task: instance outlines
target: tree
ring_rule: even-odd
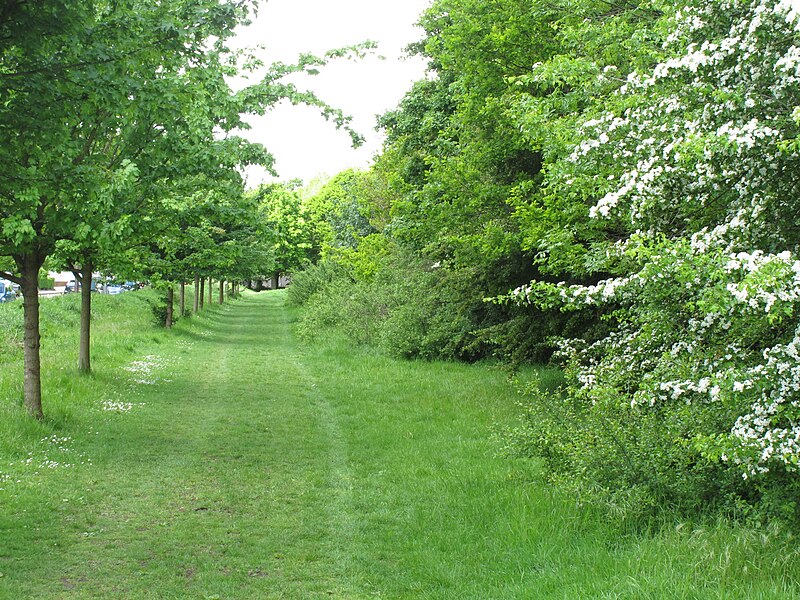
[[[185,56],[198,48],[187,39],[180,39],[180,30],[169,31],[153,26],[165,23],[165,11],[149,10],[135,17],[130,3],[115,4],[58,2],[43,10],[26,2],[7,5],[9,18],[2,23],[3,57],[0,90],[4,108],[0,113],[0,128],[10,133],[0,152],[7,167],[0,188],[2,223],[1,252],[14,258],[17,274],[6,274],[22,286],[25,312],[25,400],[29,414],[42,418],[39,357],[38,304],[38,272],[59,239],[68,238],[73,231],[85,228],[84,217],[106,201],[100,192],[123,166],[120,161],[105,165],[97,152],[98,142],[106,142],[101,131],[117,122],[116,106],[128,103],[128,85],[120,75],[131,61],[151,62],[161,50]],[[204,28],[204,20],[191,22]],[[175,13],[186,9],[182,2]]]
[[[480,2],[473,0],[439,0],[420,19],[427,36],[415,49],[430,60],[431,77],[416,84],[396,109],[380,118],[388,140],[371,174],[379,176],[386,186],[376,198],[379,207],[366,200],[365,214],[380,215],[381,232],[422,258],[422,264],[437,264],[450,283],[464,290],[458,312],[475,320],[465,346],[519,356],[518,348],[527,348],[528,358],[545,356],[554,349],[547,339],[563,330],[588,330],[598,319],[597,310],[567,317],[554,310],[533,312],[509,306],[488,306],[483,300],[538,276],[560,277],[564,273],[578,281],[590,282],[600,276],[587,262],[592,245],[619,235],[612,225],[591,223],[585,199],[545,187],[547,170],[566,155],[576,120],[603,104],[637,64],[649,64],[661,41],[652,31],[660,10],[650,1],[609,6],[607,2],[585,0],[567,5],[549,2]],[[601,80],[596,76],[613,65],[614,75]]]
[[[312,236],[313,253],[315,257],[323,256],[341,248],[357,248],[360,239],[376,232],[368,217],[369,206],[365,193],[365,183],[370,176],[365,172],[351,169],[341,172],[326,182],[311,195],[304,199],[304,208],[307,213]]]
[[[302,267],[308,261],[311,248],[309,225],[296,183],[287,184],[266,184],[248,193],[248,198],[257,208],[260,233],[263,237],[263,242],[269,249],[272,260],[271,268],[267,273],[272,289],[278,289],[280,277]],[[259,280],[259,277],[249,278]]]
[[[650,497],[692,508],[733,497],[765,507],[795,521],[800,457],[800,371],[797,366],[800,232],[795,216],[798,193],[797,110],[800,100],[796,80],[800,65],[796,45],[800,15],[792,4],[771,0],[737,2],[685,3],[664,18],[665,59],[629,77],[602,110],[577,122],[572,150],[548,173],[548,189],[580,197],[587,205],[586,217],[621,234],[596,246],[591,254],[593,268],[608,275],[592,286],[535,282],[512,293],[520,301],[571,307],[591,305],[606,309],[613,331],[595,341],[563,341],[570,377],[567,402],[583,419],[549,434],[540,450],[546,455],[564,457],[563,469],[582,473],[604,486],[635,488]]]
[[[42,418],[39,355],[37,276],[40,268],[60,240],[69,240],[84,269],[89,267],[88,253],[95,252],[109,218],[117,233],[148,225],[147,212],[171,184],[188,174],[203,172],[226,179],[238,177],[237,167],[255,162],[271,166],[271,158],[264,148],[231,134],[236,128],[244,128],[243,113],[262,113],[283,98],[312,104],[349,131],[347,118],[315,96],[281,80],[298,71],[315,71],[331,57],[346,55],[350,50],[337,51],[324,58],[303,55],[296,65],[274,64],[260,81],[234,93],[224,79],[238,72],[237,60],[242,57],[250,68],[254,62],[229,51],[225,45],[235,26],[245,21],[252,3],[187,0],[154,4],[140,0],[73,2],[65,0],[43,8],[27,3],[6,3],[0,33],[2,60],[0,71],[0,128],[8,134],[0,153],[6,167],[0,186],[0,254],[14,257],[15,273],[3,273],[22,286],[25,311],[25,400],[30,415]],[[117,181],[135,182],[137,194],[114,194]]]

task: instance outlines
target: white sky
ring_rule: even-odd
[[[366,144],[357,150],[352,148],[349,135],[321,117],[316,109],[283,103],[263,118],[249,119],[253,129],[243,134],[252,141],[263,143],[276,158],[276,167],[281,180],[300,178],[307,182],[319,175],[333,175],[349,167],[366,167],[381,147],[381,135],[374,130],[377,115],[395,107],[413,82],[425,76],[425,63],[419,59],[403,58],[403,48],[422,37],[422,31],[414,26],[420,15],[431,4],[429,0],[262,0],[257,17],[251,26],[239,33],[236,46],[266,45],[266,51],[261,55],[267,64],[277,61],[294,62],[299,54],[306,52],[321,55],[327,50],[373,40],[380,44],[375,54],[386,58],[381,60],[375,56],[359,61],[334,61],[317,76],[305,78],[298,84],[316,92],[319,97],[353,117],[353,127],[367,139]],[[270,177],[259,170],[250,170],[246,176],[249,188]]]

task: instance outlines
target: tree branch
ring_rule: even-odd
[[[22,285],[22,280],[21,278],[10,273],[4,271],[0,271],[0,277],[7,280],[19,285]]]

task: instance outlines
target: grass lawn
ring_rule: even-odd
[[[800,544],[786,532],[750,530],[724,523],[703,527],[673,524],[649,535],[621,536],[592,510],[540,483],[534,464],[498,457],[492,431],[514,422],[517,397],[501,371],[484,366],[396,361],[336,343],[304,347],[295,338],[281,292],[254,294],[183,321],[171,333],[151,327],[147,292],[97,299],[93,377],[76,375],[77,298],[54,299],[44,306],[45,423],[30,422],[20,406],[20,354],[13,335],[20,320],[17,307],[0,306],[0,339],[12,340],[0,353],[0,599],[80,598],[213,598],[646,599],[800,599]]]

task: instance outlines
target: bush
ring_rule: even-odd
[[[795,498],[800,485],[798,450],[800,369],[797,359],[800,342],[798,279],[800,263],[787,252],[773,255],[762,252],[732,254],[724,250],[699,249],[691,240],[661,240],[651,251],[640,253],[648,259],[635,276],[604,281],[594,286],[534,285],[525,294],[541,303],[554,299],[568,309],[601,304],[614,331],[596,340],[564,339],[561,346],[569,380],[560,399],[529,394],[529,415],[517,438],[524,451],[543,457],[553,477],[568,476],[618,497],[634,493],[648,505],[671,507],[683,514],[718,509],[785,520],[800,528],[800,508]]]
[[[308,266],[305,270],[292,275],[292,281],[287,290],[287,302],[293,306],[304,306],[317,294],[336,282],[350,280],[345,269],[335,262],[327,260],[316,264]]]
[[[461,322],[450,313],[450,302],[443,297],[442,288],[436,285],[441,275],[429,269],[425,269],[420,261],[408,255],[395,254],[389,259],[384,260],[370,277],[358,279],[352,276],[353,271],[340,264],[327,261],[314,266],[297,275],[289,292],[289,302],[295,305],[305,305],[307,309],[303,314],[298,330],[305,338],[313,337],[327,330],[336,330],[357,343],[374,345],[394,355],[412,358],[437,358],[452,353],[452,349],[445,348],[447,342],[469,330],[469,324]]]
[[[751,502],[750,492],[740,473],[717,461],[710,461],[694,448],[689,433],[698,425],[695,414],[684,411],[631,407],[626,397],[610,392],[589,402],[568,385],[555,392],[542,391],[536,384],[521,388],[525,409],[521,425],[508,433],[509,445],[514,455],[538,458],[543,461],[545,477],[550,481],[572,490],[579,496],[589,492],[593,500],[605,506],[622,521],[639,526],[668,512],[685,518],[712,512],[736,513]]]
[[[392,355],[405,358],[475,360],[491,357],[518,364],[535,360],[546,360],[554,350],[549,337],[568,328],[568,322],[585,323],[578,316],[555,314],[556,319],[543,319],[539,311],[507,305],[487,303],[484,298],[507,285],[494,272],[482,273],[475,269],[454,269],[437,265],[395,247],[391,253],[386,253],[386,245],[380,244],[381,259],[370,272],[352,266],[368,264],[365,260],[354,260],[355,252],[349,253],[345,264],[328,259],[295,275],[288,292],[288,303],[306,307],[298,327],[299,333],[309,339],[327,330],[337,330],[357,343],[371,344]]]
[[[800,104],[796,78],[798,13],[779,2],[729,4],[712,2],[681,8],[664,21],[663,62],[630,78],[598,113],[589,113],[576,129],[576,150],[552,163],[544,176],[547,195],[577,197],[589,204],[587,231],[614,232],[591,249],[592,260],[583,266],[604,278],[590,285],[572,285],[566,279],[574,270],[552,261],[543,267],[564,275],[561,282],[535,281],[510,293],[512,300],[567,310],[589,306],[605,306],[613,328],[595,343],[566,339],[563,346],[571,377],[562,400],[532,396],[526,443],[549,463],[553,473],[564,472],[610,492],[643,490],[648,500],[689,512],[716,505],[790,520],[800,528],[796,496],[800,483],[800,234],[796,217],[797,180],[800,112],[784,108]],[[722,111],[711,111],[722,81],[728,98],[739,98]],[[750,52],[713,55],[717,48],[749,46]],[[787,89],[783,96],[759,91]]]

